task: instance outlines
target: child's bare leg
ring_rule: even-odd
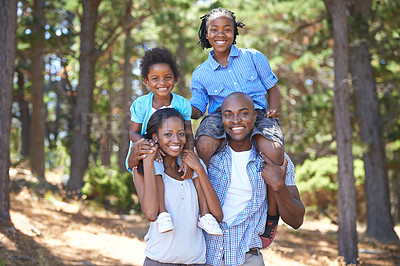
[[[161,175],[156,175],[156,183],[158,196],[159,208],[159,213],[163,212],[167,212],[165,205],[164,190],[165,189],[164,186],[163,180]]]
[[[193,182],[197,192],[199,205],[200,212],[200,216],[204,216],[205,214],[210,213],[210,210],[209,210],[207,201],[203,191],[202,187],[198,178],[194,178],[196,179],[193,179]]]
[[[201,135],[203,136],[198,137],[196,141],[196,150],[200,158],[201,158],[208,168],[210,161],[211,158],[214,154],[220,145],[222,141],[222,139],[216,139],[212,137],[205,135]]]
[[[258,148],[261,151],[275,163],[279,165],[282,165],[284,161],[284,150],[282,145],[278,143],[265,138],[264,136],[260,135],[256,135],[255,137]],[[276,201],[273,190],[268,186],[267,185],[268,193],[267,191],[268,197],[268,214],[273,216],[278,215],[278,210]]]

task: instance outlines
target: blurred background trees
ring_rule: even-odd
[[[338,181],[337,148],[334,111],[334,65],[333,54],[334,40],[331,15],[322,0],[194,1],[184,0],[148,1],[126,0],[62,0],[58,1],[24,0],[17,3],[17,36],[10,147],[10,157],[12,166],[29,164],[35,176],[45,178],[45,171],[61,171],[64,182],[71,194],[81,196],[81,187],[91,179],[84,173],[98,173],[91,168],[103,167],[123,173],[125,157],[128,147],[129,107],[136,97],[148,93],[140,78],[139,63],[145,50],[157,46],[166,46],[177,56],[182,75],[174,91],[190,99],[191,72],[208,57],[208,50],[203,50],[198,44],[198,31],[201,16],[220,5],[234,11],[238,20],[246,24],[237,39],[237,46],[258,49],[267,56],[279,80],[278,85],[282,93],[280,122],[284,133],[286,151],[296,164],[297,181],[307,206],[308,214],[316,217],[327,216],[337,222]],[[348,103],[350,125],[346,126],[351,133],[358,221],[367,223],[367,235],[384,242],[397,239],[392,226],[400,221],[400,65],[400,21],[398,17],[400,6],[398,1],[383,0],[377,1],[347,0],[346,4],[349,58]],[[329,171],[323,173],[321,165],[330,167]],[[193,121],[195,131],[199,121]],[[88,194],[95,185],[91,183]],[[104,169],[99,176],[106,176]]]

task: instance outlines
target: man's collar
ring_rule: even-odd
[[[231,155],[231,151],[229,151],[233,148],[230,148],[228,141],[226,141],[223,147],[218,153],[228,154]],[[250,151],[251,151],[250,161],[252,160],[256,160],[259,154],[258,154],[257,150],[253,144]]]
[[[209,63],[212,69],[212,70],[216,70],[220,65],[214,58],[213,56],[214,54],[214,50],[212,50],[209,52],[208,59]],[[235,57],[239,56],[239,50],[235,45],[231,45],[231,48],[230,53],[228,57],[228,61],[230,57]]]

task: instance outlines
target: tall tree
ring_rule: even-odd
[[[356,200],[353,169],[352,146],[352,142],[351,138],[352,134],[350,119],[348,77],[349,71],[348,60],[349,56],[348,51],[348,39],[346,9],[346,0],[324,0],[326,6],[332,18],[334,42],[334,71],[335,75],[334,80],[334,93],[335,127],[337,145],[338,161],[338,171],[339,191],[338,195],[339,215],[339,233],[338,237],[339,243],[339,255],[345,258],[346,263],[353,263],[357,264],[358,251],[357,246],[356,215]]]
[[[43,179],[45,175],[45,153],[44,149],[45,133],[45,107],[43,99],[44,87],[44,62],[43,58],[44,40],[44,14],[45,0],[33,0],[33,16],[32,35],[31,58],[30,74],[31,72],[31,96],[32,110],[30,124],[31,122],[30,129],[30,166],[33,174]]]
[[[119,148],[118,153],[118,165],[121,172],[127,171],[126,170],[125,162],[129,147],[130,116],[129,107],[131,102],[132,94],[132,65],[131,61],[132,53],[132,45],[131,28],[128,28],[125,35],[124,52],[124,63],[123,67],[124,71],[123,82],[123,88],[121,98],[121,102],[120,106],[121,110],[120,121],[121,123],[119,127],[121,131],[118,144]],[[132,0],[129,0],[127,4],[126,11],[128,15],[128,25],[132,20],[131,10],[132,8]]]
[[[29,102],[25,100],[25,96],[24,89],[25,83],[24,81],[25,77],[23,71],[21,70],[22,66],[17,68],[17,76],[18,78],[17,83],[18,87],[17,96],[20,112],[21,132],[21,143],[20,154],[23,159],[27,159],[29,155],[30,127],[30,119],[29,106]]]
[[[365,189],[367,212],[367,236],[374,238],[382,242],[395,241],[399,240],[393,228],[394,226],[390,211],[389,193],[386,156],[385,151],[385,142],[383,136],[383,120],[381,114],[377,95],[374,72],[371,63],[371,56],[369,52],[369,22],[371,15],[371,6],[372,0],[354,0],[349,2],[349,12],[351,16],[349,20],[349,36],[351,40],[350,51],[350,68],[354,93],[355,109],[356,119],[359,126],[359,133],[365,148],[363,155],[365,171]]]
[[[79,75],[79,83],[77,87],[77,93],[76,104],[74,108],[72,145],[71,148],[71,155],[70,178],[68,182],[68,190],[73,191],[79,190],[83,184],[83,176],[88,164],[89,148],[90,120],[92,110],[93,92],[95,84],[95,63],[99,54],[96,49],[95,44],[95,36],[98,13],[98,8],[101,0],[82,0],[83,13],[81,21],[80,44],[80,51],[79,62],[80,66]]]
[[[17,0],[0,0],[0,75],[0,158],[0,220],[10,222],[9,205],[9,191],[10,141],[11,119],[12,93],[13,89],[13,76],[15,64],[16,36],[17,4]]]

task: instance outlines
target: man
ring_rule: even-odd
[[[251,136],[257,116],[252,99],[244,93],[236,92],[226,97],[222,104],[222,121],[228,143],[215,155],[211,159],[208,171],[208,175],[222,205],[224,217],[221,227],[223,231],[223,236],[206,235],[207,259],[207,265],[264,265],[263,258],[259,250],[262,246],[260,236],[264,231],[267,215],[268,205],[266,191],[266,184],[273,188],[278,206],[279,213],[283,221],[295,229],[299,228],[303,222],[305,210],[294,182],[294,167],[288,156],[286,157],[282,166],[275,165],[266,155],[257,152],[251,141]],[[138,141],[133,145],[129,159],[129,167],[133,169],[147,154],[153,151],[153,143],[148,144],[143,141]]]
[[[228,143],[216,154],[211,158],[208,173],[211,182],[220,200],[223,210],[224,218],[221,224],[223,236],[206,235],[207,255],[207,265],[264,265],[262,255],[259,250],[262,246],[260,236],[264,231],[267,215],[268,205],[266,191],[266,185],[272,186],[278,206],[279,213],[285,223],[296,229],[300,227],[303,222],[305,210],[294,182],[294,166],[287,155],[282,166],[275,165],[266,155],[257,152],[251,141],[252,134],[257,115],[252,99],[246,94],[239,92],[235,92],[226,97],[222,104],[222,121]]]

